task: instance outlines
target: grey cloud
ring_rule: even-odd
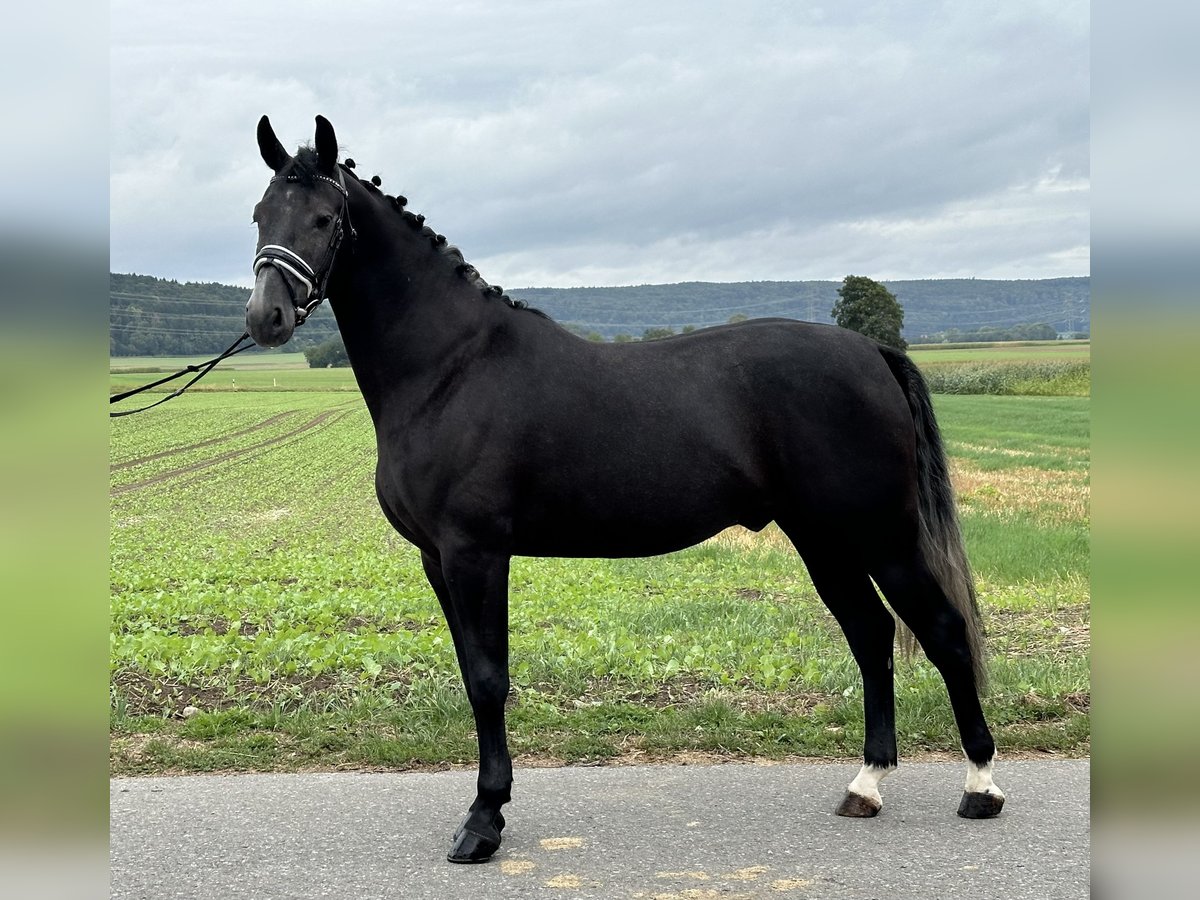
[[[309,140],[314,113],[329,115],[349,153],[463,248],[490,279],[506,284],[576,284],[583,277],[637,282],[840,276],[850,261],[862,272],[900,278],[953,273],[1020,277],[1087,272],[1088,62],[1086,4],[1017,3],[981,14],[975,5],[912,3],[862,9],[843,3],[822,12],[776,4],[542,4],[356,5],[357,15],[326,22],[327,4],[214,5],[201,23],[180,22],[159,3],[114,5],[112,230],[114,267],[181,277],[226,279],[246,266],[253,236],[244,223],[266,180],[253,140],[253,122],[265,110],[286,142]],[[1077,189],[1054,193],[1036,188],[1052,175]]]

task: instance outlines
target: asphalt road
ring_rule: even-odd
[[[883,784],[884,809],[875,820],[842,819],[831,814],[857,764],[658,766],[518,770],[502,848],[489,864],[459,867],[444,860],[451,834],[473,796],[474,773],[257,775],[116,779],[111,782],[111,896],[131,900],[263,898],[456,898],[639,898],[643,900],[745,900],[749,898],[988,898],[1053,900],[1089,896],[1089,762],[1085,761],[1001,761],[995,776],[1007,795],[1006,809],[996,820],[968,821],[956,817],[965,767],[948,763],[905,764]]]

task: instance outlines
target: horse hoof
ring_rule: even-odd
[[[470,815],[467,816],[456,830],[452,837],[452,844],[456,844],[464,831]],[[506,823],[502,813],[497,812],[494,820],[494,824],[497,832],[501,832],[504,828]]]
[[[452,848],[446,857],[451,863],[469,864],[486,862],[491,858],[499,847],[501,842],[499,833],[482,834],[462,826],[456,834]]]
[[[482,827],[468,827],[471,816],[467,817],[455,832],[452,838],[452,848],[446,857],[450,862],[467,864],[487,862],[501,845],[500,833],[506,824],[503,815],[497,812],[493,820],[494,828]]]
[[[881,801],[875,800],[853,792],[848,791],[836,811],[837,815],[846,817],[867,818],[876,816],[882,807]]]
[[[961,817],[971,819],[979,819],[992,818],[998,816],[1004,806],[1004,797],[982,792],[964,792],[957,814]]]

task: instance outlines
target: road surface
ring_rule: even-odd
[[[474,792],[474,772],[207,776],[117,779],[111,781],[111,891],[120,900],[283,898],[502,900],[506,898],[631,898],[635,900],[749,900],[753,898],[988,898],[1052,900],[1089,896],[1089,761],[1001,761],[996,782],[1007,792],[1007,807],[996,820],[970,821],[956,817],[965,766],[947,763],[907,763],[883,783],[884,810],[873,820],[843,819],[832,814],[857,764],[748,764],[518,769],[501,849],[489,864],[459,867],[444,860],[451,835]]]

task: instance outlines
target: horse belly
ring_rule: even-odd
[[[540,496],[528,498],[514,524],[515,553],[530,556],[596,557],[628,557],[658,555],[692,546],[737,523],[760,529],[772,518],[753,488],[734,479],[701,486],[672,484],[635,478],[602,488],[542,492]]]
[[[524,556],[551,557],[593,557],[616,558],[653,556],[677,551],[697,544],[735,523],[730,520],[703,522],[672,523],[622,522],[608,522],[564,523],[553,529],[531,530],[516,536],[514,554]]]

